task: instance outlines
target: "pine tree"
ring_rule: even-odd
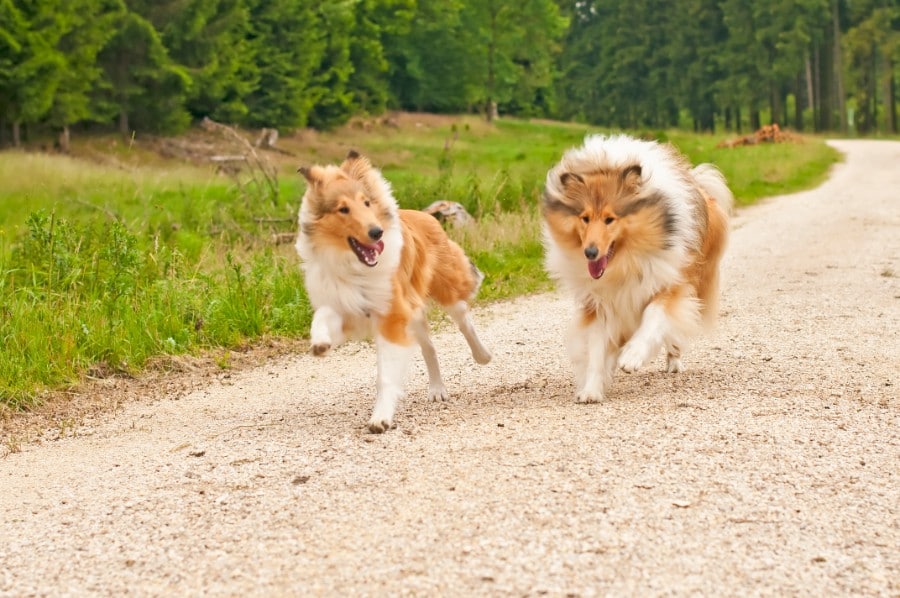
[[[106,75],[104,84],[97,95],[97,108],[99,112],[117,116],[119,133],[130,136],[133,130],[139,129],[157,132],[176,132],[184,129],[190,123],[190,117],[185,107],[191,80],[186,71],[171,60],[157,31],[150,21],[132,8],[142,8],[138,2],[127,0],[128,10],[116,19],[114,26],[115,33],[97,57]]]

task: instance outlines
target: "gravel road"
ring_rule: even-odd
[[[835,141],[847,160],[815,191],[772,199],[738,213],[724,264],[721,325],[685,355],[686,373],[665,375],[663,358],[636,374],[620,373],[603,404],[577,405],[561,338],[570,305],[560,294],[543,294],[474,310],[480,335],[496,356],[489,366],[474,366],[462,337],[447,326],[435,338],[451,402],[426,403],[427,378],[421,358],[415,363],[395,431],[375,436],[364,431],[374,394],[374,348],[365,344],[346,345],[323,361],[299,354],[234,374],[188,394],[128,403],[115,413],[78,428],[74,437],[24,447],[0,460],[0,594],[13,596],[106,595],[631,595],[900,595],[900,142]]]

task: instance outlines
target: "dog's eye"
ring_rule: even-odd
[[[612,224],[615,220],[615,218],[613,217],[606,217],[604,221],[606,225],[608,225]]]
[[[587,216],[582,216],[581,219],[584,223],[588,224],[590,222],[590,218]]]
[[[343,214],[349,214],[350,210],[347,206],[341,206],[338,211]]]
[[[364,203],[365,206],[368,207],[370,206],[370,202],[369,200],[365,200]]]

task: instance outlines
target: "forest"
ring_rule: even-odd
[[[862,135],[897,133],[898,81],[900,77],[900,0],[66,0],[0,0],[0,145],[11,146],[51,135],[64,150],[72,133],[116,129],[124,135],[179,133],[204,117],[238,126],[331,129],[354,117],[400,110],[548,118],[627,128],[681,128],[703,131],[753,129],[773,121],[800,131],[836,131]]]

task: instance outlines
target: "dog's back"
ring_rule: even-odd
[[[473,266],[461,248],[449,238],[437,220],[432,216],[420,211],[412,210],[400,210],[399,215],[403,224],[404,244],[397,280],[402,283],[407,280],[411,291],[423,301],[430,298],[443,306],[451,305],[459,301],[469,301],[477,291],[480,283],[479,272]]]

